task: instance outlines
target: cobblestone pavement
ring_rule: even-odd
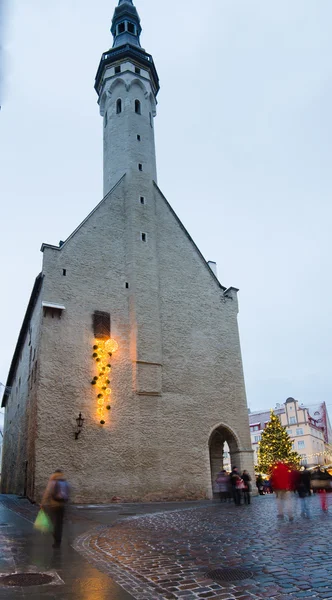
[[[300,517],[299,500],[294,496],[297,514],[293,522],[277,520],[275,499],[272,495],[255,498],[250,506],[235,507],[231,504],[212,504],[208,507],[191,508],[123,519],[111,526],[100,526],[92,532],[80,536],[75,543],[75,548],[100,570],[107,573],[137,600],[179,599],[194,599],[243,600],[269,598],[280,600],[300,598],[318,598],[322,600],[332,598],[332,549],[331,542],[332,520],[332,505],[328,513],[321,512],[317,497],[310,498],[312,518],[308,520]],[[221,583],[207,577],[207,570],[227,567],[252,570],[252,578],[236,582]],[[332,503],[332,493],[329,499]]]

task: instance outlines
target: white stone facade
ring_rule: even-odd
[[[39,500],[50,472],[61,466],[71,483],[75,502],[108,502],[115,497],[130,501],[212,497],[213,482],[223,460],[224,442],[228,444],[233,465],[254,473],[237,318],[237,289],[222,286],[157,186],[153,123],[156,97],[146,72],[136,73],[134,62],[124,60],[117,75],[109,67],[104,71],[99,92],[101,113],[104,119],[104,174],[105,197],[73,234],[59,247],[43,244],[43,264],[39,288],[34,290],[23,325],[7,384],[15,387],[22,381],[16,392],[5,399],[6,413],[2,490],[21,494],[24,487],[32,500]],[[111,407],[103,426],[97,414],[96,386],[91,385],[96,366],[92,356],[95,341],[92,324],[94,311],[103,311],[111,314],[111,334],[118,344],[118,351],[112,356]],[[80,436],[75,440],[75,420],[81,411],[85,420]],[[42,302],[59,305],[63,309],[42,308]],[[140,101],[140,112],[135,112],[135,100]],[[121,113],[116,110],[117,99],[121,99]],[[13,418],[20,427],[13,429]]]

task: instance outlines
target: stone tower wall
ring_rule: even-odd
[[[148,73],[142,69],[140,75],[135,74],[135,64],[124,61],[121,65],[121,74],[114,74],[114,67],[109,67],[106,71],[103,86],[100,97],[100,110],[103,118],[104,168],[104,195],[106,195],[119,180],[123,174],[138,171],[138,163],[142,164],[143,172],[152,180],[157,180],[153,118],[156,114],[156,107]],[[135,99],[141,103],[141,114],[135,114]],[[122,110],[118,115],[116,110],[118,98],[122,104]],[[138,134],[141,140],[136,139]]]

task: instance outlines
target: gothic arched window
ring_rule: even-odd
[[[120,99],[119,98],[116,102],[116,113],[119,114],[122,112],[122,100]]]
[[[135,113],[140,114],[141,114],[141,105],[140,101],[136,99],[135,102]]]

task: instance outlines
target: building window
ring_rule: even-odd
[[[137,141],[141,141],[141,137],[138,133],[137,136]]]
[[[305,446],[305,442],[303,441],[298,441],[298,448],[304,448]]]
[[[116,113],[119,114],[122,112],[122,100],[120,99],[119,98],[116,102]]]
[[[98,339],[110,339],[111,322],[110,317],[110,313],[102,311],[95,311],[92,316],[93,326],[94,337]]]
[[[259,435],[255,435],[254,437],[254,441],[257,442],[259,442],[261,440],[261,436]]]
[[[145,233],[141,233],[141,240],[144,242],[148,241],[147,240],[147,234]]]
[[[120,34],[124,32],[125,32],[125,23],[123,22],[124,23],[120,23],[118,26],[118,34]]]
[[[66,269],[63,269],[63,276],[66,276]]]
[[[142,172],[143,170],[143,166],[140,162],[138,165],[138,170]]]
[[[294,417],[290,417],[289,421],[291,425],[292,424],[295,424],[296,422],[296,418]]]
[[[291,436],[292,436],[292,430],[287,430],[288,435]]]
[[[145,204],[145,197],[141,196],[140,197],[140,204],[143,205]]]
[[[127,281],[125,284],[125,288],[128,289],[129,289],[129,284]]]
[[[298,428],[297,430],[296,428],[296,435],[303,435],[303,430],[302,428]]]
[[[150,126],[153,127],[152,114],[150,111],[149,116],[150,122]]]
[[[121,73],[121,66],[115,66],[115,74],[117,74]]]
[[[129,33],[135,34],[135,27],[132,23],[128,22],[127,23],[127,29]]]
[[[135,67],[135,73],[140,75],[141,73],[141,69],[137,67]]]
[[[141,113],[141,105],[140,101],[136,99],[135,102],[135,113],[140,115]]]

